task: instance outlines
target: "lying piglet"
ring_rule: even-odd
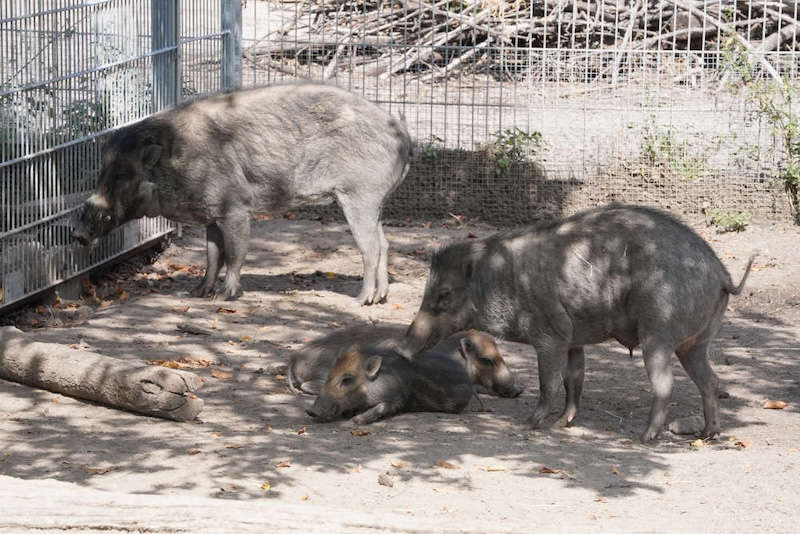
[[[427,411],[434,412],[459,413],[468,405],[473,392],[473,388],[464,365],[445,355],[432,353],[423,358],[410,360],[393,351],[353,347],[341,354],[334,363],[318,397],[307,413],[320,422],[352,417],[352,421],[357,424],[367,424],[398,413]]]
[[[288,369],[288,382],[292,390],[312,394],[319,394],[334,361],[349,347],[397,350],[405,334],[405,329],[391,326],[371,326],[359,325],[341,329],[311,342],[292,357]],[[501,355],[493,338],[488,334],[474,330],[467,330],[449,336],[433,347],[414,356],[415,360],[433,354],[446,357],[465,367],[471,383],[481,386],[491,393],[504,397],[517,397],[522,391]]]

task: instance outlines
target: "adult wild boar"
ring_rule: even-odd
[[[349,348],[391,350],[396,351],[401,348],[406,328],[380,325],[376,326],[358,325],[340,329],[309,343],[291,357],[287,373],[287,379],[291,390],[318,395],[336,359]],[[447,357],[465,367],[471,383],[482,387],[489,392],[504,397],[517,397],[523,389],[516,385],[515,375],[510,371],[501,355],[493,338],[484,332],[470,330],[455,333],[439,342],[433,347],[411,357],[413,361],[434,355]]]
[[[177,222],[206,225],[207,242],[207,267],[204,278],[192,295],[211,296],[223,262],[228,269],[219,296],[231,299],[239,294],[240,272],[248,247],[251,213],[262,211],[277,213],[299,206],[339,201],[363,259],[363,286],[357,300],[365,304],[384,300],[388,291],[387,256],[388,244],[380,224],[381,206],[407,173],[411,142],[404,123],[363,98],[333,86],[311,83],[296,83],[231,92],[196,100],[150,117],[113,133],[104,146],[101,171],[95,191],[87,200],[73,237],[85,245],[128,220],[146,216],[163,216]]]
[[[403,412],[433,412],[460,413],[468,405],[474,391],[464,366],[445,355],[435,354],[411,361],[395,351],[352,347],[340,355],[331,369],[319,395],[307,413],[319,421],[324,422],[342,418],[351,418],[355,424],[368,424],[383,418]]]
[[[419,351],[457,330],[475,327],[510,340],[531,344],[537,351],[540,392],[530,423],[537,428],[548,415],[562,381],[566,390],[566,405],[556,424],[567,425],[577,416],[584,377],[584,346],[613,338],[630,348],[641,345],[645,365],[654,392],[648,427],[640,437],[644,442],[656,438],[663,425],[673,382],[670,360],[674,352],[701,392],[705,418],[704,437],[719,433],[717,389],[719,382],[708,361],[709,344],[718,331],[730,295],[739,294],[749,273],[752,257],[739,286],[734,286],[727,270],[705,241],[689,228],[663,212],[647,208],[615,205],[586,211],[560,221],[495,234],[482,240],[449,245],[434,254],[422,304],[407,334],[408,351]]]

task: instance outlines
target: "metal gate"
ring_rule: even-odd
[[[93,190],[100,166],[100,151],[104,135],[182,100],[240,85],[241,70],[238,30],[240,2],[230,0],[4,0],[0,6],[0,309],[91,269],[170,232],[173,224],[161,217],[131,221],[107,235],[91,251],[70,242],[71,221],[83,200]]]

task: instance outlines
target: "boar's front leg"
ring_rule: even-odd
[[[651,383],[653,396],[648,427],[640,437],[642,442],[647,442],[657,437],[663,428],[667,413],[667,409],[673,386],[673,374],[671,366],[671,357],[674,351],[674,346],[671,342],[655,339],[650,339],[642,343],[643,357],[647,373]]]
[[[250,225],[249,212],[244,212],[236,212],[228,214],[225,219],[218,221],[217,225],[221,230],[224,246],[224,257],[227,268],[223,287],[216,297],[230,300],[240,296],[240,274],[248,249],[250,233]]]
[[[402,407],[401,403],[385,402],[381,402],[364,412],[352,418],[351,421],[356,424],[359,425],[369,424],[386,417],[400,412]]]
[[[564,377],[567,365],[569,348],[567,344],[550,338],[545,342],[535,343],[538,363],[539,383],[539,398],[533,414],[527,421],[532,428],[538,428],[549,414]]]
[[[206,227],[207,247],[207,266],[205,274],[201,282],[190,294],[196,297],[207,297],[213,294],[214,287],[225,256],[223,235],[219,227],[214,222]]]
[[[578,414],[583,385],[585,370],[585,359],[583,347],[574,347],[569,350],[568,355],[568,359],[566,372],[564,376],[564,384],[566,392],[566,402],[563,412],[554,425],[562,428],[568,426]]]

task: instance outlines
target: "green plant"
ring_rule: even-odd
[[[704,149],[697,155],[690,155],[693,151],[689,142],[685,140],[679,140],[671,127],[665,129],[656,125],[655,117],[651,116],[650,122],[646,124],[642,132],[641,151],[643,158],[648,165],[667,168],[687,180],[695,180],[709,173],[708,157]],[[695,154],[698,149],[694,149]]]
[[[747,226],[751,217],[747,212],[731,212],[719,210],[712,210],[710,217],[709,225],[716,227],[719,233],[732,232],[742,232]]]
[[[429,159],[435,159],[438,157],[439,153],[444,146],[444,142],[442,138],[432,134],[429,139],[427,143],[423,146],[423,154]]]
[[[486,148],[488,152],[494,161],[495,171],[498,176],[502,175],[512,163],[523,161],[531,158],[537,155],[545,146],[541,132],[537,131],[527,132],[518,128],[504,130],[496,135],[497,140]]]
[[[800,224],[800,116],[792,110],[796,90],[792,85],[789,79],[773,80],[756,79],[753,74],[754,70],[750,57],[739,43],[732,38],[727,38],[723,48],[723,61],[728,70],[735,75],[729,86],[733,89],[745,91],[747,101],[753,108],[752,115],[766,123],[774,137],[778,140],[785,163],[785,168],[781,170],[779,178],[782,182],[793,210],[796,224]]]

